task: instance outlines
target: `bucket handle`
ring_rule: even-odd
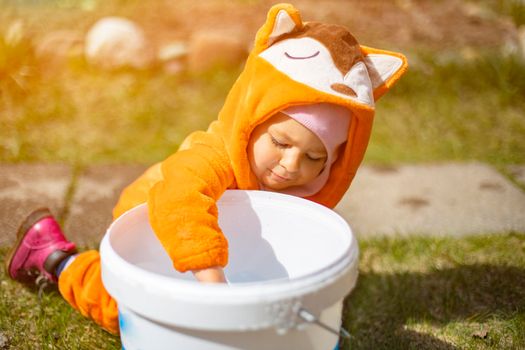
[[[322,322],[314,315],[302,307],[298,312],[298,316],[303,320],[309,323],[314,324],[324,329],[329,332],[346,339],[350,339],[351,337],[350,333],[344,328],[342,326],[339,331]]]

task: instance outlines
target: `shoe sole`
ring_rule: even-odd
[[[52,217],[51,212],[46,208],[40,208],[35,210],[30,214],[26,218],[21,224],[18,229],[17,234],[17,238],[15,243],[13,247],[9,252],[7,258],[5,262],[6,273],[11,279],[16,280],[16,277],[11,276],[10,271],[11,266],[13,258],[15,254],[19,248],[26,234],[31,227],[38,222],[43,219],[47,217]]]

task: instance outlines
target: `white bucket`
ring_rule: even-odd
[[[126,350],[141,349],[172,349],[209,350],[243,349],[252,350],[272,349],[331,350],[337,346],[338,336],[314,324],[306,322],[299,314],[305,310],[325,325],[337,330],[341,326],[342,299],[354,288],[357,279],[358,247],[347,223],[333,211],[315,203],[296,197],[268,192],[228,190],[218,202],[219,224],[229,241],[229,263],[225,270],[229,284],[205,284],[196,282],[192,273],[178,273],[149,226],[146,204],[128,211],[110,226],[101,244],[102,280],[107,290],[118,303],[122,345]]]

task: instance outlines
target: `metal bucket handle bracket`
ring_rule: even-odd
[[[339,331],[322,322],[314,315],[305,309],[301,308],[298,312],[298,316],[303,320],[308,323],[314,324],[320,327],[329,332],[346,339],[350,339],[351,337],[350,333],[344,328],[342,327],[341,326]]]
[[[321,321],[313,314],[304,308],[303,307],[300,299],[295,298],[271,304],[267,310],[272,316],[275,321],[274,322],[275,329],[278,334],[284,334],[289,330],[293,328],[299,328],[305,324],[313,324],[318,326],[329,332],[346,339],[350,339],[351,337],[350,333],[345,329],[342,326],[339,331]]]

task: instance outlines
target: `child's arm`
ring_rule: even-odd
[[[223,269],[220,267],[213,267],[208,269],[196,270],[192,271],[194,275],[199,282],[218,283],[227,283],[224,273]]]
[[[221,139],[215,135],[203,132],[194,137],[191,144],[185,149],[177,152],[162,163],[162,180],[156,183],[149,192],[148,197],[149,220],[153,229],[162,245],[172,260],[175,268],[180,272],[191,271],[197,271],[196,276],[198,280],[222,280],[224,276],[222,271],[219,267],[223,267],[227,264],[228,256],[228,244],[218,224],[218,211],[216,203],[223,193],[234,181],[234,177],[228,154]]]

